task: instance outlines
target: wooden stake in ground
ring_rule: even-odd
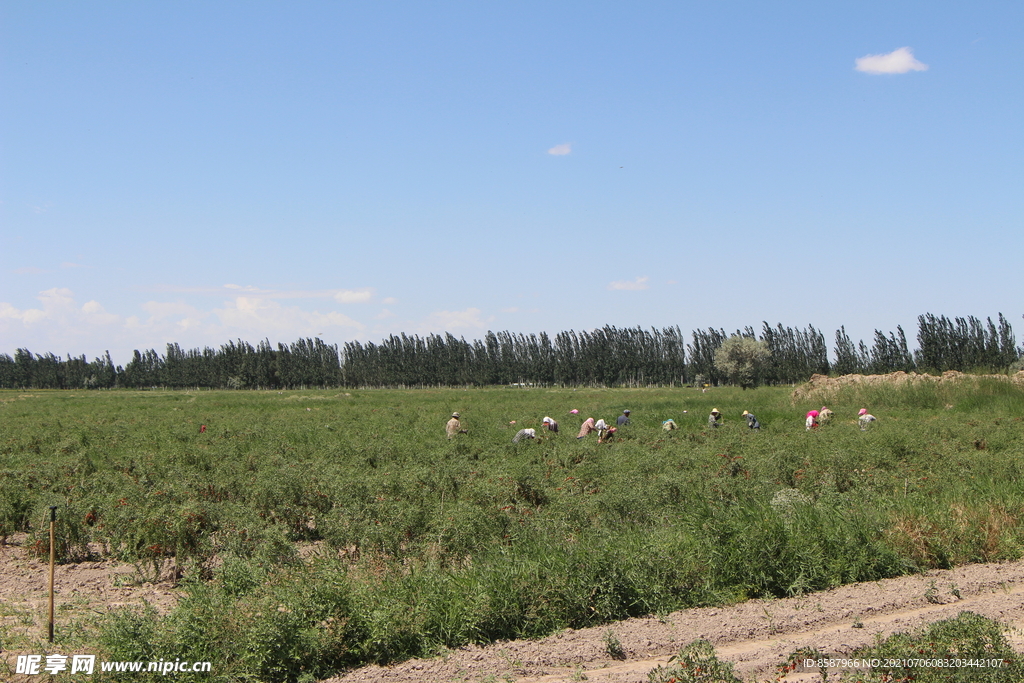
[[[51,644],[54,639],[54,574],[55,552],[55,528],[56,512],[57,506],[50,506],[50,522],[49,537],[50,547],[49,570],[49,606],[48,639]]]

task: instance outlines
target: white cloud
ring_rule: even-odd
[[[148,301],[141,307],[150,314],[149,323],[166,320],[166,319],[180,317],[190,317],[195,318],[202,317],[200,311],[193,306],[180,302],[166,302]]]
[[[517,307],[508,307],[510,308],[505,308],[501,309],[502,314],[503,313],[515,313],[519,312],[520,309]]]
[[[480,309],[474,308],[468,308],[461,311],[438,311],[431,314],[426,319],[419,327],[421,333],[442,332],[460,330],[483,330],[487,328],[488,324],[494,320],[493,316],[482,318]]]
[[[642,276],[644,277],[638,277],[633,281],[615,281],[610,283],[607,288],[609,290],[617,290],[634,291],[645,290],[649,288],[648,282],[650,277]]]
[[[199,308],[183,301],[148,301],[140,307],[146,314],[126,316],[108,311],[97,299],[77,304],[73,291],[56,287],[38,293],[38,306],[21,309],[8,302],[0,301],[0,337],[10,346],[46,351],[95,354],[109,348],[118,363],[127,362],[132,349],[161,348],[165,343],[178,342],[184,349],[208,345],[217,346],[235,337],[254,342],[268,337],[272,343],[289,341],[322,333],[334,339],[349,339],[366,330],[365,325],[335,310],[308,310],[258,294],[242,293],[217,306]],[[337,305],[327,299],[328,308],[333,308]]]
[[[225,307],[213,311],[229,335],[242,332],[264,337],[283,335],[287,338],[311,336],[328,327],[337,327],[363,329],[364,325],[340,313],[334,311],[323,313],[316,311],[309,312],[293,306],[283,306],[276,301],[255,297],[237,297],[233,300],[225,303]]]
[[[564,144],[559,144],[547,150],[547,153],[551,155],[567,155],[571,153],[571,143],[562,143]]]
[[[333,296],[334,300],[339,303],[364,303],[370,300],[372,296],[372,290],[368,288],[364,288],[359,290],[338,290]]]
[[[228,283],[218,287],[184,287],[173,285],[163,285],[152,289],[156,291],[166,293],[206,295],[217,295],[222,296],[226,294],[234,296],[238,293],[244,293],[250,297],[273,299],[303,299],[332,298],[339,303],[365,303],[373,298],[374,288],[366,287],[355,289],[291,290],[265,289],[251,285],[242,286],[237,284]]]
[[[914,58],[911,48],[903,47],[886,54],[867,55],[855,60],[855,70],[871,74],[902,74],[911,71],[926,71],[929,66]]]
[[[66,307],[73,305],[74,299],[73,293],[70,289],[64,288],[53,288],[40,292],[37,298],[43,303],[44,309],[53,310]]]
[[[384,309],[373,318],[379,320],[390,318],[396,315],[388,309]]]
[[[66,344],[74,343],[84,337],[95,334],[101,338],[100,345],[109,337],[112,330],[116,330],[122,326],[121,316],[107,312],[99,302],[92,300],[79,307],[75,301],[73,292],[69,289],[56,287],[40,292],[37,297],[41,307],[21,310],[6,302],[0,302],[0,338],[18,339],[17,346],[27,346],[29,339],[34,345],[42,342],[48,352],[62,350],[57,348],[50,348],[51,340],[58,340],[67,351]]]
[[[0,302],[0,320],[6,319],[11,320],[20,320],[23,313],[7,302]]]
[[[388,297],[384,299],[383,298],[382,303],[385,305],[394,305],[398,303],[398,299],[394,297]]]
[[[103,306],[95,300],[91,300],[82,306],[82,313],[85,314],[85,321],[93,325],[110,325],[120,322],[120,316],[106,312]]]

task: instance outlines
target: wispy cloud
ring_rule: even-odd
[[[336,311],[330,311],[323,313],[316,311],[309,312],[293,306],[284,306],[276,301],[261,298],[240,296],[231,301],[226,302],[224,307],[213,311],[224,327],[233,331],[247,332],[259,336],[267,336],[270,332],[277,336],[310,336],[329,327],[353,328],[362,331],[364,325]]]
[[[106,312],[102,305],[95,301],[90,301],[79,308],[76,304],[73,292],[66,288],[53,288],[39,292],[37,299],[40,303],[40,307],[21,310],[6,302],[0,302],[0,320],[13,322],[18,320],[26,329],[48,323],[71,327],[82,324],[95,325],[106,325],[118,322],[121,317]]]
[[[111,349],[119,358],[128,355],[131,349],[160,348],[166,343],[179,342],[185,348],[211,344],[215,346],[233,338],[256,340],[263,338],[284,342],[321,333],[332,340],[352,338],[366,330],[365,325],[335,309],[339,306],[330,299],[323,300],[325,307],[312,311],[294,304],[233,289],[237,296],[228,297],[218,306],[205,307],[191,302],[150,300],[140,306],[144,313],[136,315],[108,311],[101,302],[92,299],[80,305],[71,289],[56,287],[37,293],[38,305],[21,309],[8,302],[0,301],[0,339],[18,340],[17,345],[52,351],[70,351]]]
[[[333,296],[334,300],[340,303],[364,303],[369,301],[372,297],[372,290],[365,288],[358,290],[338,290]]]
[[[488,324],[494,320],[493,316],[484,318],[480,309],[474,308],[468,308],[460,311],[438,311],[431,314],[419,326],[421,332],[425,333],[464,330],[483,330],[487,328]]]
[[[855,70],[871,74],[902,74],[911,71],[926,71],[929,66],[915,59],[911,48],[903,47],[886,54],[866,55],[855,60]]]
[[[635,278],[633,281],[614,281],[609,284],[607,288],[609,290],[615,290],[634,291],[645,290],[649,288],[648,281],[649,281],[649,277],[644,276]]]
[[[562,155],[567,155],[571,153],[571,143],[562,143],[564,144],[559,144],[547,150],[547,153],[551,155],[561,156]]]
[[[143,304],[142,308],[150,314],[150,321],[157,321],[171,318],[192,317],[199,317],[202,315],[198,309],[188,304],[181,302],[164,302],[150,301]]]
[[[241,285],[229,283],[218,287],[185,287],[170,285],[163,285],[156,287],[151,290],[166,293],[208,295],[218,296],[225,295],[233,296],[243,293],[248,297],[266,299],[308,299],[329,298],[333,299],[338,303],[365,303],[372,300],[374,293],[373,288],[366,287],[357,289],[290,290],[278,289],[267,289],[251,285]],[[386,305],[389,300],[383,301]]]

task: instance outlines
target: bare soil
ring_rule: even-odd
[[[846,655],[884,635],[916,629],[967,610],[1001,621],[1012,628],[1010,636],[1016,648],[1024,650],[1024,638],[1017,629],[1024,629],[1024,561],[976,565],[848,586],[792,598],[749,601],[732,606],[688,609],[660,617],[632,619],[596,628],[564,631],[545,638],[463,647],[436,658],[412,660],[387,667],[367,666],[323,683],[425,683],[482,682],[551,683],[586,680],[598,683],[643,683],[648,673],[693,640],[703,638],[713,643],[720,658],[735,663],[738,675],[749,681],[775,681],[777,668],[797,648],[814,647],[824,654]],[[55,600],[58,630],[77,620],[94,619],[119,606],[149,603],[165,613],[175,605],[179,593],[169,581],[141,584],[135,567],[106,561],[59,565],[55,569]],[[19,652],[41,652],[47,626],[47,562],[29,556],[16,537],[0,548],[0,632],[5,633],[3,659]],[[625,659],[614,659],[607,650],[611,635],[621,644]],[[818,681],[817,672],[790,673],[784,681]]]
[[[140,606],[148,603],[164,614],[177,603],[177,593],[170,580],[153,583],[144,582],[134,566],[103,560],[55,565],[54,570],[54,595],[55,633],[78,633],[89,628],[106,613],[126,605]],[[49,561],[31,556],[26,547],[26,534],[10,536],[0,548],[0,660],[11,660],[13,655],[20,653],[38,654],[44,651],[48,633],[49,581]],[[0,663],[0,678],[4,671]]]

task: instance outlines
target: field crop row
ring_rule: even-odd
[[[471,642],[536,635],[688,606],[726,603],[754,596],[789,595],[934,567],[1022,556],[1022,395],[1010,385],[980,382],[966,388],[852,389],[836,398],[833,423],[808,433],[802,413],[819,405],[793,405],[789,390],[593,390],[497,389],[327,392],[0,392],[0,536],[26,530],[37,552],[49,549],[43,527],[48,505],[59,505],[58,551],[64,562],[84,561],[99,552],[136,564],[140,580],[178,574],[185,596],[169,616],[123,610],[110,617],[92,643],[115,659],[175,656],[214,664],[226,679],[295,680],[326,675],[345,667],[437,652]],[[611,445],[574,437],[582,418],[611,418],[630,407],[632,422]],[[448,441],[443,424],[456,409],[469,433]],[[863,405],[880,418],[871,431],[860,432],[854,416]],[[536,427],[545,439],[512,444],[510,439],[521,427]],[[709,432],[705,418],[713,406],[725,414],[725,426]],[[739,417],[743,409],[755,412],[765,427],[753,433]],[[545,414],[562,422],[557,436],[538,429]],[[681,427],[672,433],[659,428],[670,417]]]

